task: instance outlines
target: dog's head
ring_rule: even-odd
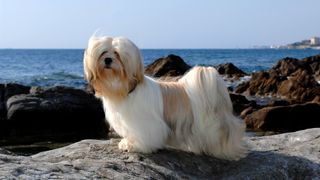
[[[130,92],[134,90],[137,85],[143,81],[143,63],[140,52],[136,45],[128,39],[123,37],[98,37],[94,36],[89,39],[88,47],[85,51],[84,58],[84,74],[86,79],[89,83],[94,89],[98,97],[104,96],[115,100],[119,100],[125,98]]]

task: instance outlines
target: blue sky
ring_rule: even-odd
[[[89,37],[96,30],[100,28],[100,34],[115,36],[125,36],[131,39],[141,48],[246,48],[259,45],[285,44],[320,35],[320,0],[197,0],[163,0],[159,1],[145,0],[0,0],[0,48],[85,48]]]

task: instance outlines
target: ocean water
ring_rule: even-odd
[[[0,83],[7,83],[11,82],[34,86],[47,86],[62,85],[80,88],[84,87],[86,83],[83,77],[83,54],[84,50],[80,49],[0,49]],[[141,51],[144,59],[144,64],[146,65],[152,63],[155,59],[166,56],[170,54],[174,54],[180,56],[190,65],[205,65],[207,66],[230,62],[234,64],[241,69],[249,73],[252,72],[271,68],[279,59],[286,57],[302,58],[318,54],[320,54],[320,50],[304,49],[306,50],[287,50],[265,49],[144,49]]]

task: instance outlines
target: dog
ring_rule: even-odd
[[[89,84],[94,88],[96,97],[100,98],[103,103],[106,119],[116,132],[123,138],[118,145],[120,150],[131,152],[135,152],[150,153],[167,146],[197,154],[204,154],[227,160],[237,160],[245,156],[247,149],[243,139],[245,127],[241,121],[233,115],[233,110],[231,101],[226,87],[222,79],[214,68],[210,67],[194,67],[176,82],[162,82],[144,75],[144,71],[143,60],[139,49],[133,42],[124,37],[98,37],[94,35],[89,39],[88,46],[84,54],[84,75]]]

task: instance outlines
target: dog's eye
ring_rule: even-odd
[[[100,55],[99,59],[105,54],[109,52],[107,51],[105,51]]]
[[[118,59],[119,57],[119,53],[116,51],[114,51],[114,55],[115,54]]]

